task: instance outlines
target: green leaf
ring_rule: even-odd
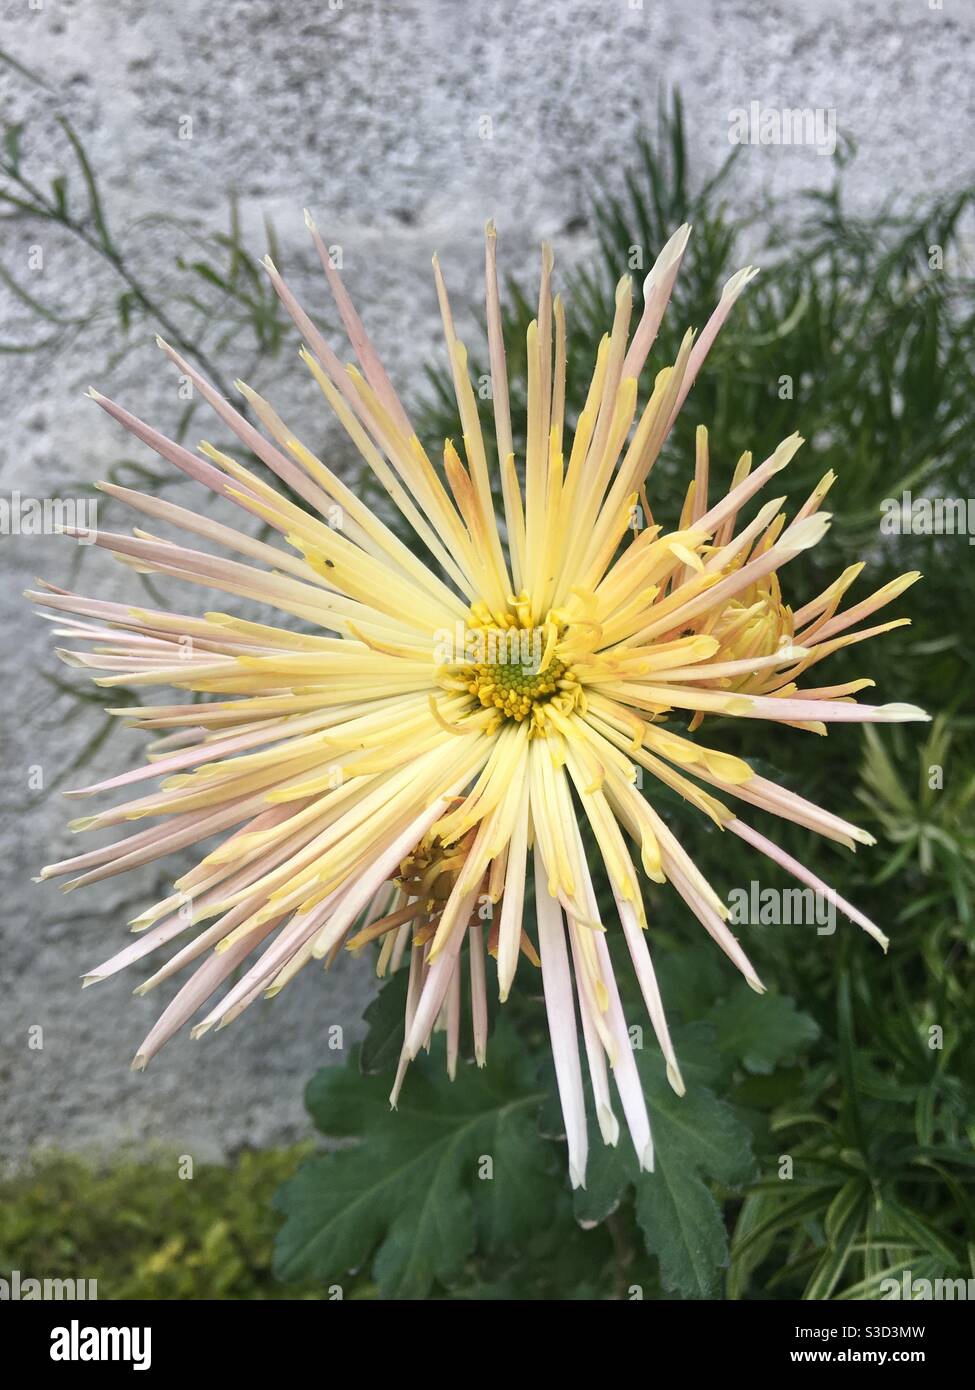
[[[648,1251],[659,1257],[663,1286],[687,1296],[714,1297],[720,1288],[719,1270],[728,1263],[728,1240],[721,1209],[703,1180],[703,1174],[733,1187],[745,1182],[753,1166],[749,1132],[731,1108],[703,1087],[691,1089],[684,1097],[675,1096],[661,1075],[658,1086],[648,1089],[655,1143],[655,1173],[643,1176],[637,1186],[636,1211]]]
[[[8,164],[15,174],[19,171],[20,161],[20,136],[23,128],[22,123],[7,125],[4,135],[4,150]]]
[[[608,1150],[597,1142],[591,1150],[586,1189],[575,1192],[576,1218],[587,1226],[603,1220],[618,1207],[632,1188],[637,1218],[648,1253],[658,1256],[662,1286],[685,1297],[706,1298],[719,1296],[722,1279],[720,1271],[728,1262],[728,1239],[721,1209],[705,1179],[710,1178],[734,1188],[748,1181],[753,1164],[749,1131],[735,1111],[694,1078],[704,1068],[697,1056],[708,1030],[690,1027],[674,1036],[688,1088],[685,1096],[679,1098],[669,1086],[660,1056],[645,1049],[636,1053],[649,1111],[655,1151],[655,1172],[640,1174],[626,1133],[621,1134],[618,1148]]]
[[[832,1200],[825,1216],[824,1228],[829,1244],[816,1266],[803,1294],[805,1300],[822,1301],[830,1298],[845,1268],[854,1244],[861,1236],[870,1198],[869,1185],[864,1179],[854,1178],[843,1185]]]
[[[136,298],[131,291],[127,290],[119,294],[116,305],[122,331],[127,333],[131,325],[133,309],[137,303]]]
[[[57,216],[61,218],[66,218],[68,214],[67,203],[67,179],[63,176],[57,176],[50,182]]]
[[[221,275],[210,265],[202,261],[195,261],[187,268],[193,271],[204,280],[225,292],[230,293],[230,287]]]
[[[446,1079],[442,1059],[422,1056],[412,1066],[395,1113],[388,1106],[389,1077],[362,1077],[357,1059],[347,1068],[325,1068],[314,1077],[307,1090],[307,1105],[320,1131],[332,1137],[357,1137],[359,1144],[310,1160],[280,1192],[276,1204],[287,1217],[277,1242],[276,1268],[281,1278],[293,1279],[297,1271],[333,1283],[372,1259],[374,1276],[384,1297],[422,1298],[438,1283],[448,1286],[459,1277],[479,1238],[488,1251],[504,1249],[549,1223],[558,1192],[557,1167],[563,1156],[538,1134],[536,1115],[543,1098],[514,1035],[502,1028],[493,1039],[489,1066],[482,1070],[463,1064],[453,1085]]]
[[[359,1064],[363,1074],[374,1074],[395,1067],[399,1059],[404,1037],[405,1005],[409,972],[404,969],[396,972],[382,987],[364,1011],[363,1018],[368,1026],[368,1031],[359,1051]]]
[[[887,1196],[883,1203],[882,1212],[894,1218],[895,1225],[900,1227],[903,1233],[946,1268],[953,1268],[959,1265],[959,1254],[947,1242],[944,1237],[919,1215]]]
[[[58,121],[65,133],[71,145],[77,161],[88,193],[90,213],[96,229],[103,251],[113,257],[115,252],[101,201],[95,176],[83,144],[70,122],[63,116],[58,116]],[[62,210],[66,212],[66,205]]]
[[[790,998],[782,995],[758,995],[744,983],[736,988],[725,1001],[714,1007],[709,1016],[716,1029],[716,1042],[720,1051],[733,1055],[750,1072],[766,1076],[779,1066],[792,1064],[801,1052],[819,1036],[818,1026],[809,1015],[798,1011]]]
[[[5,51],[0,49],[0,63],[8,66],[26,78],[35,85],[42,87],[49,91],[53,90],[46,80]]]
[[[576,1220],[585,1228],[590,1228],[604,1221],[618,1209],[639,1177],[635,1156],[624,1130],[616,1147],[611,1147],[602,1143],[599,1131],[590,1121],[590,1146],[587,1164],[585,1187],[577,1189],[573,1195],[573,1203]]]
[[[776,1237],[797,1230],[810,1218],[822,1218],[835,1189],[824,1185],[791,1191],[792,1183],[780,1181],[775,1188],[753,1188],[743,1202],[733,1237],[728,1288],[729,1298],[744,1297],[752,1272],[768,1253]]]

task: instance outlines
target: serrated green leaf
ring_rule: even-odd
[[[721,1209],[713,1195],[692,1169],[685,1168],[679,1158],[664,1156],[658,1163],[656,1172],[638,1183],[636,1212],[648,1251],[659,1257],[663,1286],[688,1298],[713,1298],[719,1296],[722,1278],[721,1271],[728,1261],[728,1240]]]
[[[749,1131],[735,1111],[689,1074],[705,1067],[702,1049],[708,1045],[710,1029],[695,1027],[675,1033],[675,1043],[689,1089],[681,1098],[670,1089],[660,1057],[645,1050],[636,1053],[650,1115],[655,1154],[655,1172],[638,1173],[635,1155],[624,1132],[616,1150],[596,1145],[590,1156],[586,1189],[577,1191],[574,1200],[577,1219],[587,1225],[603,1220],[619,1206],[629,1189],[633,1189],[637,1217],[648,1253],[658,1256],[662,1286],[685,1297],[716,1297],[721,1285],[721,1269],[728,1263],[728,1240],[721,1209],[704,1178],[710,1178],[732,1187],[745,1183],[752,1172],[753,1161]]]
[[[671,1091],[660,1066],[652,1084],[645,1076],[645,1085],[651,1110],[655,1150],[655,1172],[641,1176],[636,1192],[636,1212],[648,1251],[659,1257],[663,1287],[689,1297],[715,1297],[721,1286],[721,1269],[728,1263],[728,1240],[721,1209],[703,1179],[703,1175],[734,1187],[747,1181],[753,1165],[749,1131],[732,1108],[704,1087],[691,1087],[683,1098]]]
[[[717,1047],[724,1053],[734,1056],[748,1071],[762,1075],[770,1074],[778,1066],[793,1064],[799,1054],[819,1036],[819,1028],[810,1016],[797,1010],[792,1000],[784,995],[758,995],[745,984],[735,989],[727,999],[713,1008],[709,1017],[715,1028]]]
[[[501,1029],[493,1040],[488,1068],[461,1067],[453,1084],[446,1078],[441,1058],[421,1057],[410,1070],[396,1113],[388,1109],[389,1078],[360,1076],[357,1058],[346,1069],[326,1068],[308,1086],[307,1105],[319,1129],[329,1136],[359,1138],[357,1145],[313,1159],[278,1193],[277,1206],[287,1216],[277,1242],[276,1270],[288,1280],[298,1271],[331,1283],[373,1259],[373,1274],[384,1297],[423,1298],[437,1281],[447,1286],[459,1276],[479,1234],[486,1250],[501,1249],[548,1223],[559,1188],[558,1165],[563,1155],[539,1136],[534,1118],[543,1099],[514,1036]]]

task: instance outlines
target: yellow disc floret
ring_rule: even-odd
[[[519,722],[530,716],[536,705],[546,702],[560,691],[567,669],[562,661],[554,657],[542,671],[530,663],[512,662],[477,663],[470,669],[472,677],[468,685],[469,692],[478,698],[482,706],[496,708],[509,718]]]
[[[551,618],[541,625],[532,625],[528,614],[512,614],[508,627],[491,622],[479,622],[466,631],[463,658],[449,664],[449,674],[443,682],[449,689],[470,693],[484,709],[496,711],[499,719],[530,723],[533,735],[547,733],[546,720],[550,712],[569,714],[579,701],[582,689],[569,663],[558,655],[558,643],[564,625]]]

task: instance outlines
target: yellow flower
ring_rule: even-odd
[[[469,971],[476,1059],[484,1063],[487,1029],[485,948],[496,960],[500,998],[507,998],[522,954],[541,969],[574,1185],[585,1182],[587,1140],[577,1010],[600,1129],[606,1142],[617,1142],[610,1073],[641,1165],[652,1167],[651,1133],[579,823],[591,829],[672,1086],[684,1090],[650,959],[640,872],[671,886],[757,991],[761,982],[728,925],[729,912],[637,780],[642,769],[820,892],[885,945],[880,929],[733,813],[721,796],[773,813],[850,847],[867,833],[753,772],[746,763],[660,725],[673,712],[773,721],[824,732],[828,722],[926,718],[911,705],[862,706],[850,698],[865,683],[802,689],[799,677],[834,649],[891,627],[849,630],[918,577],[909,574],[841,614],[839,604],[859,565],[796,612],[781,601],[779,569],[825,534],[829,474],[789,522],[777,497],[738,530],[739,513],[801,446],[794,434],[754,470],[746,454],[725,497],[710,502],[707,432],[698,430],[694,476],[677,530],[666,531],[650,517],[646,480],[716,334],[754,270],[733,276],[699,339],[688,331],[674,362],[657,372],[641,402],[641,379],[688,240],[685,226],[667,243],[645,283],[643,315],[631,334],[631,281],[620,280],[613,325],[599,347],[584,408],[570,432],[565,415],[566,320],[545,248],[537,319],[527,331],[527,456],[514,457],[492,224],[487,231],[487,315],[498,478],[492,477],[464,347],[457,338],[439,264],[434,270],[463,434],[462,451],[447,440],[440,469],[425,452],[309,217],[308,223],[358,365],[345,368],[271,263],[266,271],[304,339],[303,362],[412,537],[408,543],[296,437],[260,395],[238,382],[247,413],[241,414],[168,345],[160,346],[263,468],[248,468],[206,443],[195,456],[94,391],[100,406],[169,462],[276,533],[274,544],[162,499],[104,483],[104,492],[237,558],[136,531],[130,536],[98,533],[97,542],[132,567],[258,602],[286,615],[281,627],[213,611],[195,616],[79,597],[51,585],[29,596],[61,614],[59,634],[92,648],[60,653],[70,664],[101,671],[100,686],[169,686],[208,698],[110,711],[140,729],[163,731],[143,766],[71,794],[82,797],[159,780],[158,788],[73,823],[81,831],[148,822],[118,841],[45,868],[42,877],[72,873],[68,888],[96,882],[220,834],[228,836],[133,922],[138,939],[85,976],[93,984],[180,937],[185,944],[139,988],[142,993],[201,959],[137,1052],[139,1068],[201,1008],[194,1036],[232,1021],[261,995],[275,995],[306,963],[379,942],[379,974],[410,958],[405,1037],[393,1104],[409,1061],[443,1023],[450,1071],[456,1068],[462,974]],[[534,879],[534,919],[524,913],[529,872]],[[215,1004],[211,997],[241,966],[243,972]],[[648,525],[633,527],[641,502]]]

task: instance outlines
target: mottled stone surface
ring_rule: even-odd
[[[766,106],[835,108],[838,133],[858,143],[848,182],[851,197],[866,208],[889,196],[965,186],[975,177],[971,87],[975,9],[968,0],[804,0],[643,0],[498,0],[476,5],[449,0],[280,4],[278,0],[192,0],[153,5],[124,0],[4,0],[3,47],[49,82],[47,91],[0,67],[0,86],[8,119],[23,120],[31,176],[47,181],[70,162],[53,114],[65,110],[84,139],[117,229],[159,211],[220,225],[230,188],[237,190],[247,242],[263,252],[262,218],[274,219],[289,275],[321,305],[300,213],[312,205],[331,241],[342,244],[347,281],[406,392],[438,342],[429,253],[439,247],[465,328],[477,288],[484,218],[497,218],[506,265],[520,266],[542,237],[552,238],[564,264],[593,254],[581,222],[598,178],[616,184],[639,130],[653,130],[659,89],[681,85],[694,164],[713,170],[728,152],[729,112],[757,100]],[[0,536],[4,671],[1,1151],[15,1162],[40,1144],[107,1149],[158,1142],[202,1157],[304,1133],[300,1091],[311,1070],[325,1059],[327,1025],[354,1027],[372,987],[366,969],[346,960],[329,978],[309,969],[275,1003],[256,1005],[241,1024],[197,1044],[180,1039],[140,1077],[126,1068],[161,1001],[130,998],[134,975],[80,993],[78,976],[124,943],[124,922],[165,887],[162,868],[70,895],[29,880],[39,865],[80,843],[64,829],[68,806],[50,784],[67,770],[105,716],[56,692],[44,676],[60,674],[42,625],[18,598],[33,574],[75,583],[77,556],[63,540]],[[120,455],[149,462],[81,395],[90,380],[166,429],[173,427],[183,404],[143,328],[120,355],[111,313],[33,357],[3,357],[2,490],[40,498],[69,495]],[[59,311],[111,304],[121,288],[93,255],[39,221],[4,228],[2,266]],[[831,177],[831,162],[812,147],[744,149],[733,189],[743,207]],[[221,359],[226,378],[244,370],[313,438],[332,440],[311,387],[287,351],[276,364]],[[173,286],[173,233],[158,223],[120,237],[146,283]],[[82,583],[146,601],[138,579],[89,550],[79,557]],[[115,773],[137,755],[139,735],[116,731],[81,777]],[[37,331],[29,316],[8,296],[3,338],[17,341]],[[44,249],[43,273],[26,271],[31,246]],[[42,768],[46,790],[29,789],[30,768]],[[43,1027],[43,1050],[27,1047],[32,1025]],[[167,494],[199,506],[198,494],[180,487]],[[69,193],[84,198],[75,173]]]

